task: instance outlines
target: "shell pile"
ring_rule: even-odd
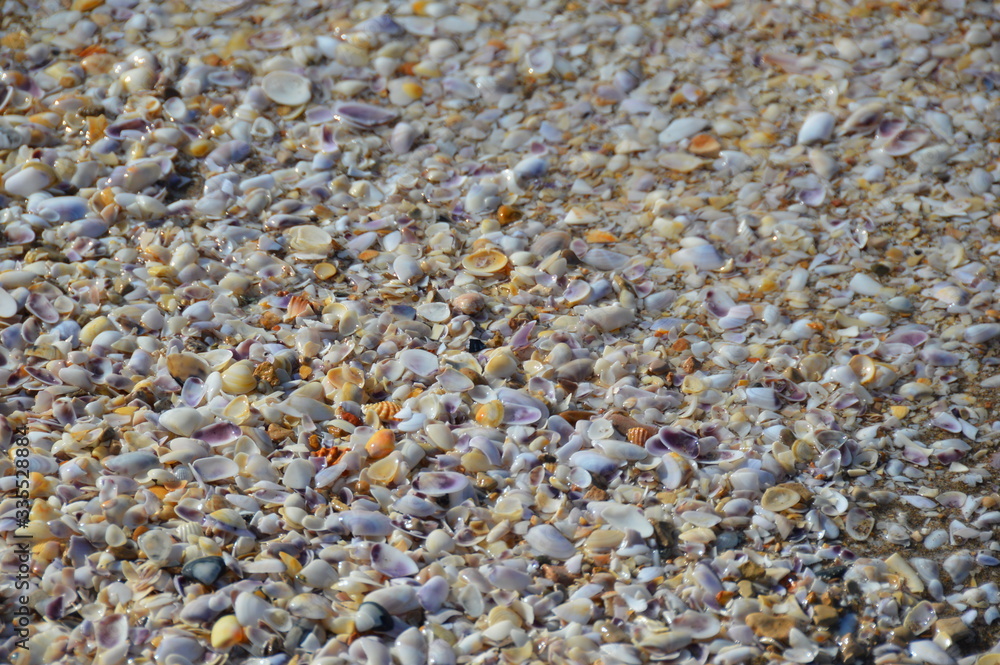
[[[325,665],[879,663],[986,665],[1000,663],[999,440],[1000,196],[1000,41],[995,6],[974,0],[932,2],[705,0],[592,1],[6,0],[0,3],[0,563],[0,661],[14,663]]]

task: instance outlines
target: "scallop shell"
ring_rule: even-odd
[[[462,261],[462,266],[472,274],[478,276],[490,276],[504,269],[508,264],[508,257],[499,251],[494,249],[481,249],[465,257]]]
[[[657,431],[652,428],[643,426],[631,427],[627,432],[627,440],[631,443],[642,446]]]
[[[382,401],[367,406],[366,411],[374,413],[381,421],[393,420],[395,415],[403,408],[399,403],[392,401]]]
[[[801,497],[797,492],[790,488],[782,486],[770,487],[765,491],[761,499],[761,506],[767,510],[774,512],[780,512],[793,507],[799,502]]]

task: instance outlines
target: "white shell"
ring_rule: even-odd
[[[797,143],[804,145],[809,145],[828,140],[832,135],[836,123],[836,119],[830,112],[820,112],[812,114],[806,118],[799,131],[797,139]]]
[[[311,98],[311,83],[307,78],[291,72],[283,71],[275,71],[266,75],[261,84],[266,95],[276,103],[288,106],[297,106],[307,103]]]

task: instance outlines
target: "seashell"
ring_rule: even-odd
[[[508,257],[499,251],[494,249],[481,249],[463,258],[462,262],[462,266],[471,274],[482,277],[488,277],[504,269],[508,264]]]
[[[248,361],[239,361],[225,369],[221,374],[221,387],[227,393],[234,395],[242,395],[251,393],[257,388],[257,380],[254,374],[252,364]]]
[[[654,428],[643,426],[629,428],[627,432],[627,440],[631,443],[641,446],[645,444],[648,439],[657,432]]]
[[[267,74],[261,82],[261,87],[266,95],[274,102],[286,106],[300,106],[307,103],[311,98],[311,84],[309,79],[295,73],[286,71],[274,71]]]
[[[774,512],[781,512],[791,508],[800,502],[801,498],[798,492],[786,486],[777,486],[766,489],[761,499],[761,506],[765,509]]]
[[[192,467],[205,482],[214,482],[225,479],[234,477],[238,474],[240,469],[236,462],[228,458],[220,456],[213,456],[199,459],[192,462]]]
[[[689,265],[699,270],[716,270],[725,266],[725,260],[712,245],[707,243],[685,248],[673,253],[670,257],[671,262],[678,266],[684,266]]]
[[[190,353],[181,353],[177,354],[168,355],[166,361],[167,369],[172,377],[181,382],[185,382],[190,378],[195,378],[204,381],[210,372],[210,367],[208,363],[197,355]]]
[[[354,626],[357,631],[361,633],[373,631],[382,632],[391,630],[394,624],[392,615],[383,607],[377,603],[371,602],[364,602],[359,606],[354,619]],[[384,547],[380,545],[373,546],[373,552],[375,547]]]
[[[404,468],[397,453],[391,453],[391,454],[375,462],[368,467],[367,474],[368,480],[377,485],[388,486],[394,484],[400,476],[401,472]]]
[[[240,643],[245,640],[243,628],[240,624],[235,615],[226,615],[217,619],[211,630],[210,639],[210,643],[213,649],[217,649],[226,650]]]
[[[314,225],[301,225],[288,228],[285,235],[289,247],[295,251],[326,256],[333,247],[333,238],[324,230]]]
[[[975,344],[984,343],[1000,335],[1000,324],[994,323],[986,323],[982,324],[975,324],[968,327],[963,334],[965,341]]]
[[[356,537],[384,537],[392,533],[394,527],[389,517],[378,512],[373,512],[365,510],[352,510],[339,513],[341,523]]]
[[[417,476],[413,483],[415,489],[429,496],[441,496],[463,491],[469,486],[469,477],[458,473],[445,471],[435,472],[424,471]]]
[[[592,309],[585,315],[584,321],[603,332],[612,332],[630,324],[635,320],[635,314],[634,310],[617,305],[610,306]]]
[[[710,125],[709,121],[699,118],[679,118],[672,121],[658,136],[658,140],[661,145],[670,145],[693,136]]]
[[[451,305],[458,313],[470,316],[475,316],[484,310],[485,306],[485,300],[481,294],[475,292],[462,294],[452,299]]]
[[[884,105],[880,102],[872,102],[861,106],[851,113],[838,130],[838,134],[847,134],[851,133],[864,134],[868,134],[874,132],[879,126],[882,120],[884,109]]]
[[[404,154],[410,152],[414,144],[420,133],[412,124],[405,122],[400,122],[395,125],[388,141],[390,148],[395,154]]]
[[[381,459],[385,457],[395,450],[395,435],[391,430],[385,429],[379,429],[369,438],[365,445],[365,449],[371,459]]]
[[[883,148],[886,154],[893,156],[902,156],[907,155],[917,150],[929,140],[931,134],[927,129],[919,128],[908,129],[892,134],[890,139],[886,143]]]
[[[188,437],[203,425],[204,420],[200,412],[194,408],[186,407],[179,407],[163,412],[159,417],[159,424],[169,431],[183,437]]]
[[[475,413],[475,418],[476,422],[485,427],[496,428],[503,422],[505,413],[504,406],[499,400],[492,400],[478,406]]]
[[[846,533],[855,540],[860,541],[866,540],[869,536],[874,528],[875,522],[874,518],[864,510],[855,506],[847,514],[844,521]]]
[[[374,569],[390,578],[407,577],[415,575],[419,572],[419,568],[412,558],[392,546],[385,544],[376,543],[371,549],[371,561]]]
[[[401,255],[396,257],[393,263],[393,271],[401,282],[408,284],[413,284],[425,275],[419,264],[413,257],[406,255]]]
[[[394,420],[396,415],[403,408],[399,403],[391,401],[383,401],[366,406],[366,412],[372,412],[383,422]]]
[[[687,153],[673,152],[666,152],[657,155],[657,163],[668,169],[682,173],[689,173],[709,163],[704,160]]]
[[[525,537],[526,543],[535,551],[545,556],[560,560],[567,560],[576,554],[577,550],[575,546],[553,526],[548,524],[543,524],[529,528]]]
[[[49,166],[41,162],[30,161],[24,163],[19,169],[8,171],[0,181],[0,185],[8,194],[26,198],[32,194],[48,189],[60,181],[56,172]]]
[[[532,155],[521,160],[512,168],[512,171],[517,178],[522,181],[539,178],[547,172],[548,166],[548,162],[542,157]]]
[[[25,307],[30,313],[35,315],[42,321],[46,323],[53,324],[58,323],[61,317],[49,301],[49,300],[39,293],[32,293],[28,295],[25,303]]]
[[[487,182],[473,184],[464,200],[464,205],[467,212],[471,214],[490,214],[497,210],[502,202],[497,185]]]
[[[907,614],[904,620],[903,625],[909,629],[915,635],[920,635],[930,628],[937,620],[937,614],[930,602],[926,601],[921,601],[915,605]]]
[[[398,358],[402,365],[408,370],[421,377],[428,377],[434,374],[439,368],[439,364],[438,357],[427,351],[420,349],[407,349],[399,353]]]
[[[809,145],[828,140],[832,135],[836,123],[836,119],[830,112],[818,112],[809,115],[803,123],[799,131],[797,139],[797,143],[801,145]]]
[[[180,571],[182,575],[207,586],[213,585],[226,569],[224,559],[220,556],[209,556],[192,560],[185,564]]]
[[[369,129],[390,122],[398,116],[394,111],[367,104],[352,102],[339,104],[335,107],[334,112],[338,120],[358,128]]]

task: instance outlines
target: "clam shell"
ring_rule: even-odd
[[[779,512],[790,509],[798,503],[801,499],[800,495],[795,491],[790,488],[782,486],[777,486],[766,489],[761,499],[761,506],[767,510],[774,512]]]
[[[463,258],[462,262],[462,266],[473,275],[480,276],[490,276],[504,269],[508,263],[508,257],[499,251],[494,249],[483,249],[475,252]]]
[[[261,86],[265,94],[275,103],[287,106],[299,106],[308,102],[311,98],[311,84],[309,79],[295,73],[286,71],[274,71],[266,75],[261,82]]]

